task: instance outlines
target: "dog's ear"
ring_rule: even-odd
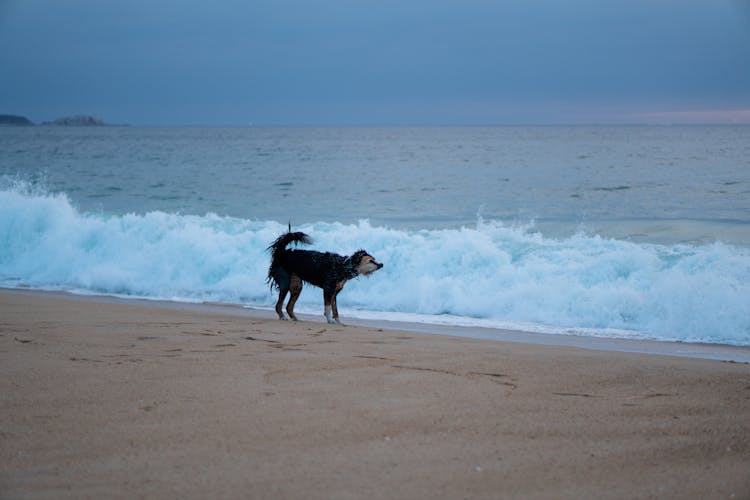
[[[366,250],[361,249],[357,251],[350,257],[350,258],[352,262],[354,262],[358,264],[362,259],[365,256],[369,254],[365,251]]]

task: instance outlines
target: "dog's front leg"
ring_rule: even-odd
[[[331,324],[338,322],[338,317],[334,322],[334,318],[332,314],[333,305],[333,301],[335,296],[333,292],[329,290],[324,290],[324,315],[328,323]]]
[[[337,299],[338,291],[337,291],[332,295],[331,305],[333,322],[337,324],[342,324],[339,319],[339,316],[337,306]]]

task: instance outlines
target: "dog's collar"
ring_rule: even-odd
[[[345,261],[345,267],[347,274],[347,279],[352,279],[360,275],[359,271],[358,266],[354,264],[354,263],[351,259],[351,257],[347,257]]]

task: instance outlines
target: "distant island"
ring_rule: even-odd
[[[63,117],[50,122],[43,122],[42,125],[63,126],[106,126],[106,123],[100,118],[88,115],[73,115],[75,116]]]
[[[0,114],[0,126],[32,126],[35,124],[27,118],[23,116],[12,115],[8,115]]]
[[[93,127],[110,126],[100,118],[89,115],[74,115],[56,119],[52,121],[43,122],[39,125],[46,126],[83,127]],[[22,116],[6,114],[0,114],[0,126],[33,126],[36,124],[26,117]]]

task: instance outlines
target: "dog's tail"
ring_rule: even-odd
[[[272,259],[276,258],[279,253],[285,250],[288,245],[292,243],[311,244],[312,240],[308,235],[302,232],[287,232],[275,240],[267,249],[272,255]]]
[[[285,277],[279,275],[280,268],[282,264],[282,256],[285,251],[287,246],[293,243],[300,244],[311,244],[312,240],[308,235],[302,232],[293,232],[289,231],[276,239],[272,244],[267,247],[267,251],[271,252],[271,262],[266,282],[272,287],[275,285],[278,289],[281,285],[280,281]],[[282,270],[281,275],[285,274]]]

